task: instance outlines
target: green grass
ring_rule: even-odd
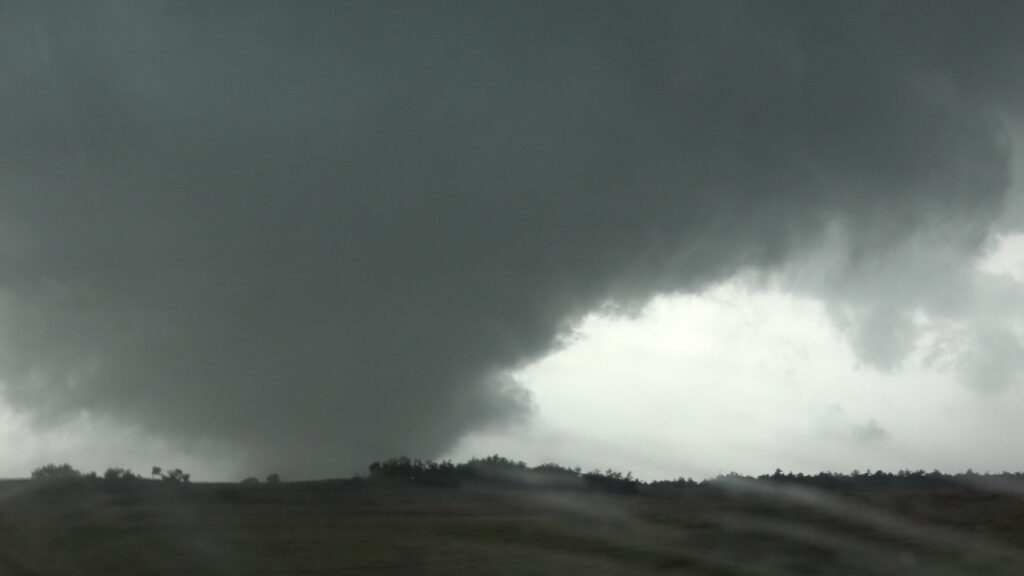
[[[496,490],[306,483],[246,486],[230,485],[176,486],[144,481],[117,491],[99,482],[37,487],[21,481],[0,485],[0,574],[176,574],[625,574],[1024,574],[1024,502],[1008,497],[962,491],[831,494],[820,504],[769,494],[726,493],[707,489],[650,489],[633,496],[518,489]]]

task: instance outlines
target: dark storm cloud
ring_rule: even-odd
[[[525,3],[72,3],[7,5],[0,9],[0,203],[0,374],[7,399],[45,424],[85,410],[114,416],[172,439],[219,439],[292,476],[353,471],[372,459],[397,454],[436,455],[467,430],[524,415],[530,400],[501,372],[548,351],[569,321],[605,302],[638,303],[659,291],[696,289],[746,266],[769,270],[814,247],[830,224],[844,227],[850,271],[929,229],[949,230],[943,241],[968,253],[978,245],[1003,204],[1010,164],[1004,119],[1019,112],[1024,63],[1015,43],[1024,19],[1020,4],[943,4]]]

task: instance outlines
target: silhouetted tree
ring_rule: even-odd
[[[369,466],[370,479],[388,479],[424,485],[443,486],[456,486],[467,482],[521,488],[538,487],[564,489],[586,489],[625,493],[635,493],[640,483],[630,473],[624,474],[609,469],[605,472],[595,471],[586,475],[582,475],[579,468],[569,469],[553,464],[547,464],[531,469],[524,462],[511,460],[497,455],[481,458],[472,458],[467,462],[456,465],[449,461],[440,462],[415,460],[405,457],[393,458],[380,462],[374,462]]]
[[[109,481],[128,481],[140,478],[130,470],[121,468],[113,467],[106,470],[103,476],[104,480]]]
[[[620,472],[609,469],[603,473],[597,470],[591,472],[583,475],[584,484],[588,489],[605,492],[610,492],[626,494],[634,494],[638,492],[639,485],[639,481],[635,480],[630,472],[624,475]]]
[[[81,478],[81,473],[69,464],[56,465],[51,463],[37,468],[31,472],[31,479],[38,481],[51,481],[72,480]]]
[[[275,473],[270,473],[266,478],[266,482],[269,483],[279,483],[281,480],[279,474]]]
[[[185,484],[189,483],[190,479],[190,474],[184,472],[180,469],[176,468],[167,472],[160,477],[166,482]]]

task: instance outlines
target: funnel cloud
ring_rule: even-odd
[[[85,412],[115,419],[175,442],[217,441],[290,478],[350,473],[388,455],[437,456],[468,432],[528,417],[532,398],[507,372],[553,350],[573,322],[601,306],[632,308],[660,293],[697,290],[744,270],[789,274],[830,248],[829,274],[793,275],[793,286],[828,299],[866,365],[896,366],[913,340],[908,314],[917,308],[954,311],[957,298],[890,287],[874,270],[906,271],[894,258],[919,252],[955,271],[980,250],[1005,204],[1011,176],[1012,134],[1024,100],[1023,5],[1012,3],[803,3],[411,2],[185,3],[129,2],[7,4],[0,8],[0,123],[0,379],[5,400],[45,428]],[[983,357],[983,369],[997,370],[1017,347],[999,344]],[[872,421],[861,434],[868,441],[886,434]],[[994,328],[986,338],[1010,337]]]

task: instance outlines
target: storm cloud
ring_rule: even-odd
[[[802,284],[823,294],[850,324],[851,342],[868,364],[892,367],[909,349],[905,316],[923,304],[951,311],[957,299],[883,289],[871,279],[906,251],[936,252],[955,269],[979,251],[1004,206],[1011,173],[1011,131],[1024,101],[1023,5],[1015,3],[490,3],[177,3],[134,2],[7,4],[0,8],[0,377],[5,399],[44,427],[85,412],[107,416],[173,441],[217,440],[292,477],[356,472],[373,459],[401,454],[435,457],[468,431],[528,416],[531,398],[506,372],[552,350],[572,322],[602,305],[635,306],[662,292],[696,290],[743,270],[774,271],[812,258],[824,242],[842,253],[827,278]],[[985,365],[996,366],[1011,348],[994,348]]]

